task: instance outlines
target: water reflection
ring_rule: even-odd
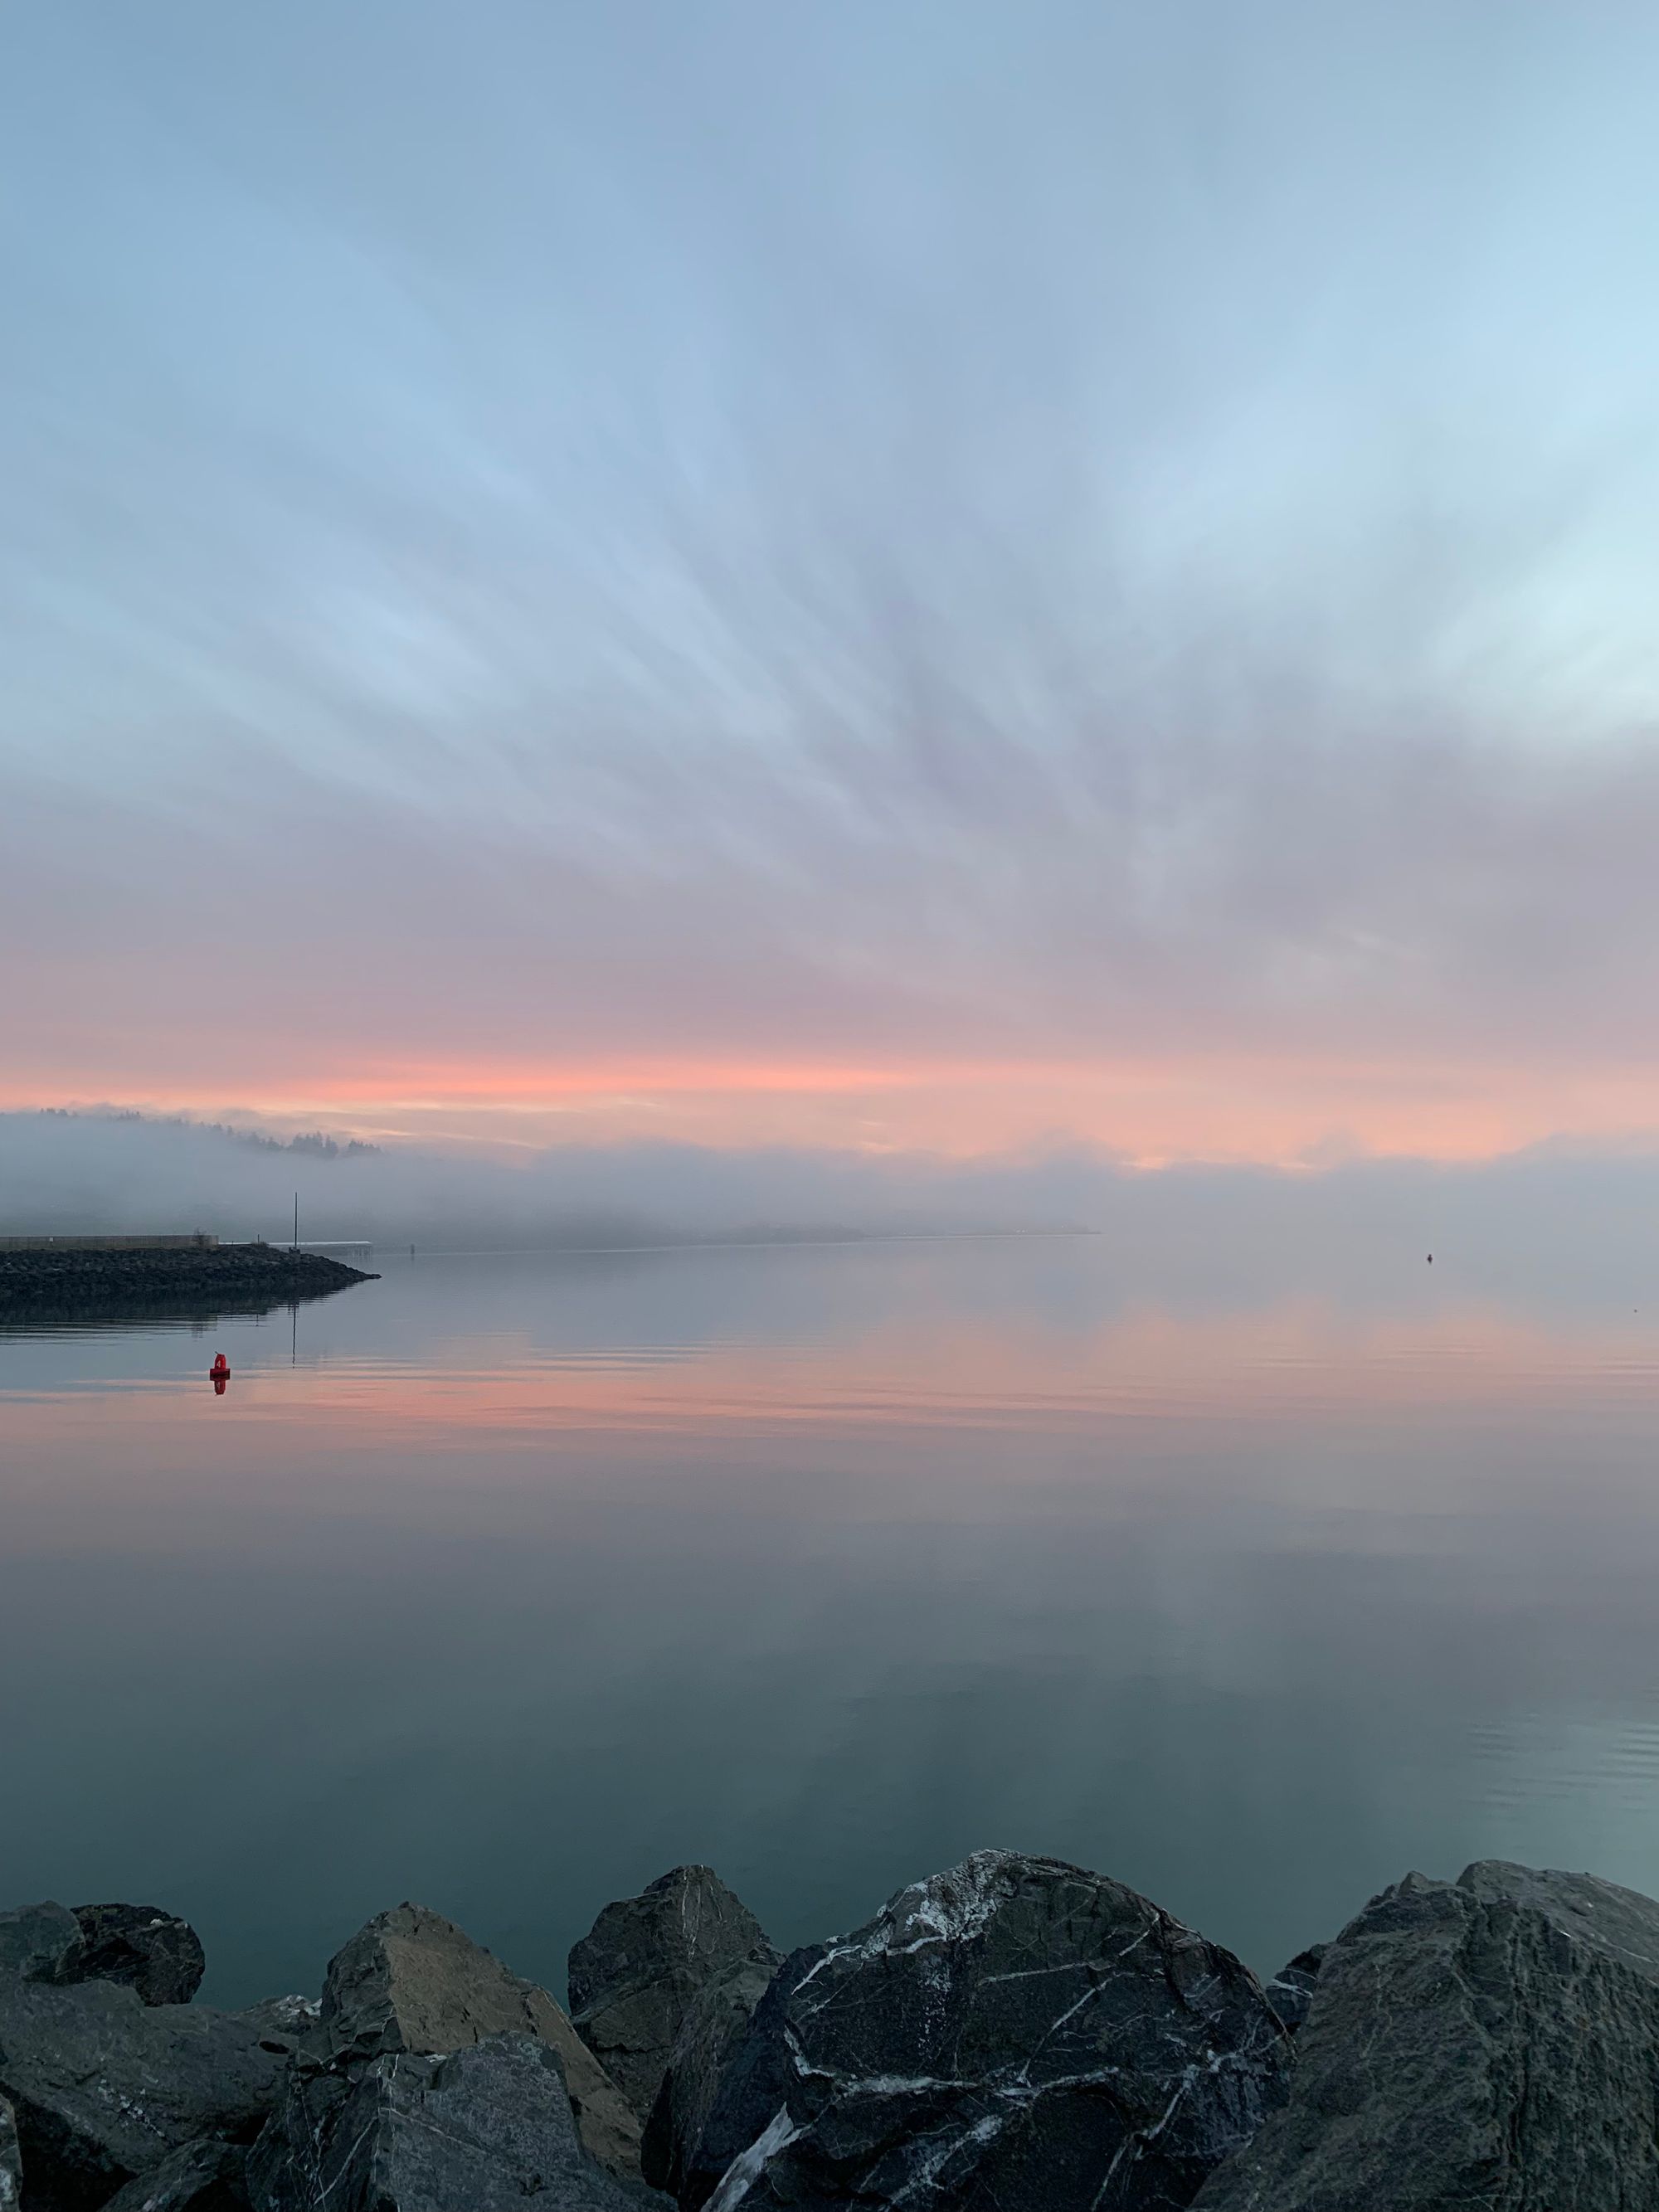
[[[187,1334],[199,1338],[228,1324],[259,1323],[279,1313],[295,1322],[299,1307],[343,1294],[337,1290],[295,1299],[240,1300],[234,1304],[209,1302],[198,1294],[166,1290],[147,1292],[123,1291],[9,1300],[0,1310],[0,1344],[48,1339]]]
[[[1379,1881],[1491,1852],[1584,1866],[1659,1890],[1659,1629],[1651,1618],[1659,1382],[1650,1324],[1613,1297],[1593,1309],[1476,1295],[1443,1257],[1363,1283],[1133,1284],[1097,1242],[420,1262],[298,1316],[221,1322],[235,1388],[215,1405],[188,1338],[60,1336],[0,1347],[0,1697],[9,1757],[0,1854],[16,1892],[153,1896],[198,1920],[221,1997],[313,1984],[326,1951],[371,1909],[417,1894],[556,1986],[564,1948],[602,1902],[688,1856],[719,1864],[787,1943],[856,1919],[900,1881],[988,1841],[1056,1851],[1120,1873],[1267,1967],[1332,1928]]]

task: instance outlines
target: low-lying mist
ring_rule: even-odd
[[[358,1239],[453,1251],[605,1249],[696,1242],[994,1233],[1091,1232],[1105,1239],[1127,1275],[1149,1292],[1201,1285],[1222,1298],[1250,1289],[1352,1285],[1437,1267],[1436,1283],[1479,1297],[1642,1306],[1650,1277],[1659,1277],[1659,1156],[1574,1154],[1542,1148],[1474,1168],[1377,1160],[1309,1173],[1218,1167],[1133,1171],[1084,1149],[964,1163],[924,1157],[782,1150],[725,1152],[671,1145],[552,1147],[519,1163],[271,1138],[216,1126],[122,1114],[0,1113],[0,1234],[210,1231],[225,1239],[289,1237],[297,1194],[302,1242]]]

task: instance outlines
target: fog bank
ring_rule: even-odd
[[[297,1192],[302,1241],[358,1238],[438,1249],[633,1247],[681,1242],[977,1232],[1091,1231],[1107,1238],[1129,1278],[1146,1290],[1207,1284],[1223,1298],[1241,1287],[1351,1283],[1429,1266],[1472,1294],[1641,1304],[1658,1259],[1659,1158],[1534,1151],[1479,1168],[1445,1169],[1411,1161],[1374,1162],[1302,1175],[1224,1167],[1137,1173],[1082,1149],[964,1164],[926,1158],[783,1151],[725,1152],[673,1146],[570,1146],[542,1152],[520,1165],[386,1149],[323,1151],[211,1126],[137,1117],[52,1112],[0,1114],[0,1233],[208,1231],[226,1238],[288,1238]]]

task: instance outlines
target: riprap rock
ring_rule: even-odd
[[[83,1938],[83,1950],[74,1979],[99,1978],[133,1987],[146,2005],[185,2003],[193,1997],[203,1978],[205,1961],[202,1944],[190,1923],[156,1907],[113,1903],[78,1906],[73,1911]]]
[[[547,1991],[518,1977],[453,1923],[423,1907],[406,1903],[370,1922],[338,1952],[326,1972],[320,2018],[328,2051],[337,2059],[362,2062],[386,2054],[442,2055],[502,2033],[530,2033],[558,2052],[580,2138],[588,2153],[615,2173],[638,2175],[641,2122]]]
[[[278,2052],[292,2051],[319,2058],[326,2054],[327,2037],[320,2019],[320,2001],[297,1995],[269,1997],[238,2012],[234,2017],[248,2024],[266,2048]]]
[[[70,1910],[52,1900],[0,1912],[0,1975],[9,1975],[22,1980],[57,1984],[74,1978],[82,1954],[83,1940],[78,1922]]]
[[[726,2212],[841,2204],[901,2205],[915,2212],[1175,2212],[1285,2097],[1292,2046],[1254,1977],[1241,1963],[1121,1884],[1056,1861],[986,1850],[898,1893],[873,1921],[845,1939],[793,1954],[771,1983],[728,2069],[702,2136],[688,2199]]]
[[[1299,1953],[1265,1985],[1265,1994],[1287,2030],[1295,2035],[1306,2018],[1313,1990],[1328,1945],[1317,1943]]]
[[[182,2147],[149,2172],[127,2184],[104,2208],[104,2212],[248,2212],[245,2183],[247,2152],[241,2147],[216,2138],[204,2138]]]
[[[248,2158],[248,2188],[254,2212],[522,2212],[528,2201],[540,2212],[635,2212],[639,2200],[587,2155],[580,2143],[558,2054],[550,2045],[529,2034],[492,2037],[441,2056],[387,2051],[359,2064],[297,2069],[278,2113]]]
[[[741,1960],[705,1987],[687,2010],[643,2134],[641,2168],[646,2182],[688,2202],[702,2200],[693,2177],[702,2176],[702,2196],[708,2193],[708,2166],[702,2149],[704,2131],[717,2102],[726,2071],[743,2040],[754,2010],[770,1983],[778,1962],[763,1954]]]
[[[21,2203],[22,2168],[15,2115],[9,2100],[0,2096],[0,2212],[17,2212]]]
[[[287,2058],[263,2047],[252,2028],[233,2015],[197,2005],[145,2007],[132,1989],[99,1980],[66,1988],[0,1978],[0,2089],[15,2110],[32,2212],[85,2212],[195,2138],[210,2136],[246,2142],[257,2132],[273,2101]]]
[[[568,1966],[571,2020],[578,2032],[641,2118],[652,2112],[685,2016],[708,1985],[744,1970],[769,1979],[781,1960],[754,1916],[707,1866],[682,1866],[659,1878],[638,1895],[605,1906],[589,1933],[570,1950]]]
[[[1202,2212],[1627,2212],[1659,2205],[1659,1904],[1598,1878],[1481,1861],[1449,1884],[1413,1874],[1374,1899],[1326,1951],[1297,2045],[1297,2062],[1291,2100],[1201,2192]]]

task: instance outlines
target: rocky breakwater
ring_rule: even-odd
[[[1410,1875],[1264,1986],[1235,1958],[1119,1882],[1056,1861],[988,1850],[902,1891],[860,1929],[781,1958],[741,1902],[706,1868],[681,1868],[605,1911],[570,1956],[570,2014],[434,1912],[408,1904],[369,1923],[328,1964],[319,2000],[278,1998],[236,2014],[195,2005],[201,1948],[184,1923],[152,1907],[41,1905],[0,1916],[0,2209],[48,2212],[521,2212],[527,2201],[552,2212],[1659,2212],[1659,1905],[1595,1878],[1481,1862],[1450,1884]]]
[[[231,1309],[246,1305],[265,1310],[298,1299],[312,1299],[376,1277],[323,1255],[263,1243],[193,1249],[114,1250],[49,1248],[0,1251],[0,1318],[27,1319],[37,1313],[118,1312],[174,1307]]]

